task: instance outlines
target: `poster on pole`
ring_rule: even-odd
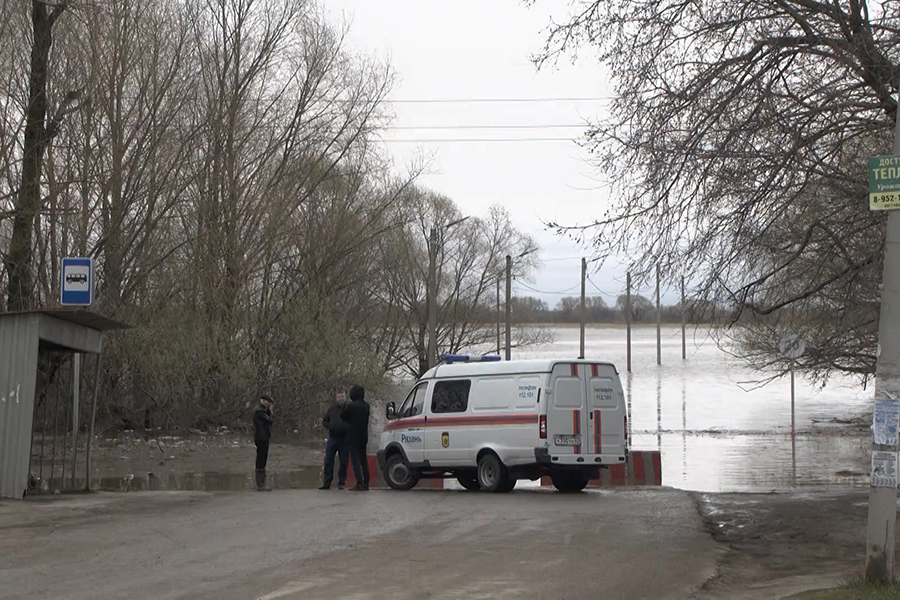
[[[869,186],[869,198],[870,210],[876,211],[900,209],[900,156],[876,156],[868,158]]]
[[[871,470],[870,485],[873,487],[879,487],[896,488],[898,484],[898,452],[873,451],[871,461]]]
[[[894,446],[898,444],[898,423],[900,423],[900,399],[891,394],[885,393],[878,393],[876,395],[872,429],[875,444]]]

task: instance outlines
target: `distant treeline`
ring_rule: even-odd
[[[572,323],[581,322],[580,297],[564,297],[552,308],[545,301],[535,297],[514,297],[511,301],[512,321],[518,323]],[[587,323],[626,323],[626,295],[617,296],[614,305],[610,305],[601,297],[586,297],[585,302],[585,318]],[[716,306],[709,302],[688,300],[685,307],[685,317],[687,322],[693,324],[714,322],[717,318]],[[656,308],[654,302],[641,295],[633,294],[631,298],[631,314],[633,323],[656,323]],[[680,303],[673,305],[661,305],[661,322],[666,323],[680,323],[682,319],[682,307]]]

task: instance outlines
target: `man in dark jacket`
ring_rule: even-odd
[[[328,436],[326,444],[323,484],[319,489],[325,490],[329,489],[333,479],[334,463],[335,454],[339,454],[338,489],[343,490],[345,486],[349,459],[349,447],[347,437],[347,427],[341,415],[344,408],[343,393],[336,398],[336,402],[328,409],[322,423],[328,431]]]
[[[266,468],[269,448],[274,420],[273,407],[275,402],[269,393],[262,393],[258,404],[254,411],[253,417],[254,431],[254,440],[256,447],[256,479],[257,491],[271,491],[271,488],[266,486]]]
[[[365,400],[365,391],[362,386],[354,385],[350,391],[350,404],[343,410],[342,417],[347,425],[351,459],[357,483],[350,491],[368,491],[370,479],[366,450],[368,441],[369,419],[370,409]]]

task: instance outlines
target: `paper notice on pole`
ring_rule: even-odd
[[[898,442],[898,422],[900,422],[900,399],[892,395],[882,394],[878,394],[876,397],[872,428],[874,437],[874,443],[877,444],[895,446]]]
[[[871,461],[871,474],[870,483],[872,487],[879,487],[896,488],[898,484],[898,452],[873,451]]]

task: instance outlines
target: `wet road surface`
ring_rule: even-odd
[[[684,598],[713,576],[721,548],[712,540],[689,493],[672,490],[592,492],[568,496],[544,490],[519,490],[504,496],[453,491],[373,492],[363,494],[293,490],[269,493],[222,493],[150,492],[142,494],[103,494],[0,503],[0,598],[259,598],[272,599],[391,598]]]

